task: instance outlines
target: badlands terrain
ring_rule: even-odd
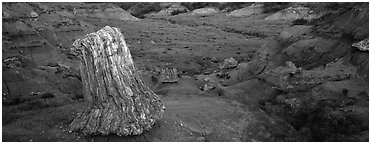
[[[2,3],[2,141],[172,141],[264,141],[369,141],[369,62],[368,40],[369,34],[369,3],[363,3],[57,3],[34,3]],[[162,119],[157,121],[152,129],[140,135],[127,136],[107,135],[84,135],[77,133],[70,133],[68,127],[78,112],[85,107],[86,101],[82,92],[82,85],[79,67],[80,61],[71,50],[73,42],[87,34],[95,32],[105,26],[116,27],[120,29],[132,54],[134,62],[145,84],[158,95],[165,104],[165,113]],[[176,71],[171,81],[162,80],[166,75],[166,68]]]

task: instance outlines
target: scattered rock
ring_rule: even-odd
[[[212,90],[216,88],[217,86],[216,82],[215,82],[209,78],[205,78],[204,81],[205,82],[206,82],[201,88],[201,90],[206,91]]]
[[[3,66],[5,66],[7,68],[14,68],[19,67],[17,68],[25,67],[25,57],[21,56],[11,56],[13,57],[9,57],[3,60]]]
[[[162,68],[159,80],[159,82],[164,83],[173,83],[178,81],[179,77],[178,78],[178,73],[176,68],[167,68],[167,67],[163,69]]]
[[[362,51],[368,51],[369,49],[369,38],[365,39],[356,43],[353,43],[352,46],[357,48]]]
[[[337,61],[327,64],[325,68],[321,67],[310,70],[303,70],[299,68],[296,68],[294,64],[290,62],[287,62],[287,65],[284,67],[281,66],[275,69],[267,71],[259,75],[258,74],[258,78],[263,79],[267,82],[273,85],[278,87],[278,89],[285,91],[291,91],[306,90],[324,82],[329,81],[336,81],[348,79],[352,77],[356,76],[356,72],[357,70],[355,66],[349,65],[345,65],[342,58]]]
[[[227,69],[234,68],[238,66],[238,61],[232,57],[231,58],[225,59],[223,63],[220,68],[223,69]]]
[[[35,12],[33,10],[30,14],[30,18],[37,18],[38,16],[39,15]]]
[[[32,91],[28,94],[31,96],[39,95],[41,93],[39,92],[34,92]]]

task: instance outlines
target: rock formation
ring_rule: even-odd
[[[213,14],[218,12],[216,9],[212,8],[201,8],[199,9],[193,10],[191,14],[192,15],[204,15]]]
[[[264,5],[260,4],[253,4],[247,7],[235,10],[228,14],[226,15],[229,16],[236,16],[236,17],[240,16],[244,16],[257,15],[262,13],[263,11],[262,6]]]
[[[231,58],[225,59],[222,65],[221,66],[222,69],[228,69],[237,67],[238,63],[238,61],[232,57]]]
[[[131,135],[138,135],[151,128],[155,121],[162,118],[165,108],[163,103],[157,95],[144,85],[138,72],[134,65],[130,52],[126,44],[123,36],[118,28],[106,26],[95,33],[91,33],[80,39],[74,41],[74,51],[79,54],[81,60],[80,69],[83,86],[84,96],[87,98],[88,104],[86,108],[80,112],[70,125],[70,132],[80,132],[86,135],[100,135],[116,134],[120,136]]]
[[[177,69],[173,68],[165,68],[161,70],[161,74],[159,80],[162,83],[172,83],[177,82],[179,78],[178,75]]]
[[[369,49],[369,40],[367,37],[367,39],[360,41],[356,43],[353,43],[352,46],[357,48],[362,51],[368,51]]]

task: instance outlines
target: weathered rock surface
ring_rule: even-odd
[[[126,20],[133,21],[139,20],[139,19],[133,16],[128,12],[116,6],[103,4],[97,6],[101,8],[99,8],[87,10],[85,9],[74,9],[73,12],[75,15],[80,16],[90,17],[102,19],[116,19],[126,21]]]
[[[367,39],[369,38],[365,39],[356,43],[353,43],[352,46],[357,48],[362,51],[368,51],[369,49],[369,39]]]
[[[89,103],[85,109],[79,113],[70,125],[70,130],[88,135],[101,135],[116,134],[120,136],[127,135],[138,135],[151,128],[155,121],[162,118],[164,111],[164,105],[157,95],[144,85],[134,64],[129,50],[126,44],[123,36],[118,28],[106,26],[95,33],[89,34],[82,38],[75,41],[74,46],[81,60],[80,70],[83,84],[84,94]]]
[[[287,91],[293,91],[306,90],[324,82],[329,81],[337,81],[344,80],[348,79],[357,75],[357,70],[355,66],[349,65],[345,65],[343,59],[340,59],[332,63],[328,64],[324,67],[317,68],[312,70],[302,70],[301,68],[297,68],[292,62],[288,62],[285,67],[279,67],[275,69],[264,72],[257,77],[263,79],[267,82],[275,86],[280,90]]]
[[[37,18],[38,16],[39,15],[35,12],[33,10],[30,14],[30,18]]]
[[[262,13],[263,11],[262,4],[253,4],[249,6],[244,8],[235,10],[228,14],[226,15],[229,16],[237,16],[235,17],[244,16],[257,15]]]
[[[193,10],[191,14],[192,15],[206,15],[213,14],[218,12],[219,11],[214,8],[201,8],[199,9]]]
[[[172,83],[177,82],[179,78],[178,73],[176,68],[169,68],[167,67],[163,69],[162,68],[161,73],[159,78],[159,82],[164,83]]]
[[[187,12],[188,10],[187,8],[177,3],[173,4],[171,4],[168,8],[164,9],[161,10],[161,11],[154,13],[149,14],[147,15],[158,16],[167,16],[174,15],[172,14],[176,11]]]
[[[322,14],[318,14],[313,12],[310,8],[299,6],[293,6],[295,7],[290,7],[276,13],[265,18],[265,20],[289,20],[304,19],[309,21],[316,18],[318,18],[323,15]]]
[[[232,57],[231,58],[225,59],[220,67],[222,69],[228,69],[237,67],[238,63],[238,61]]]

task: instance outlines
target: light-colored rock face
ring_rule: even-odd
[[[228,14],[226,15],[229,16],[245,16],[256,15],[261,14],[263,10],[262,7],[264,5],[260,4],[253,4],[247,7],[235,10]]]
[[[127,21],[125,20],[134,21],[139,20],[139,19],[133,16],[128,12],[118,7],[112,6],[108,6],[110,7],[102,7],[102,8],[86,10],[87,9],[74,9],[72,13],[78,16],[82,16],[93,17],[101,19],[107,19],[122,20]]]
[[[33,18],[37,18],[38,16],[39,15],[35,12],[33,10],[30,14],[30,17]]]
[[[318,18],[323,15],[321,14],[317,14],[315,13],[310,9],[306,7],[297,6],[295,7],[290,7],[278,12],[271,15],[265,18],[265,20],[289,20],[304,19],[309,21],[316,18]]]
[[[232,57],[231,58],[225,59],[222,65],[221,66],[222,69],[227,69],[234,68],[238,66],[238,61]]]
[[[357,48],[362,51],[368,51],[369,49],[369,38],[366,39],[361,41],[360,41],[356,43],[353,43],[352,46]]]
[[[213,14],[218,12],[219,11],[213,8],[201,8],[199,9],[193,10],[192,15],[202,15]]]
[[[172,15],[172,12],[177,11],[188,11],[187,8],[186,8],[183,6],[179,4],[173,4],[168,8],[164,9],[157,13],[151,15]]]
[[[178,81],[179,77],[178,78],[178,73],[176,68],[165,68],[161,70],[161,74],[159,80],[162,83],[173,83]]]

